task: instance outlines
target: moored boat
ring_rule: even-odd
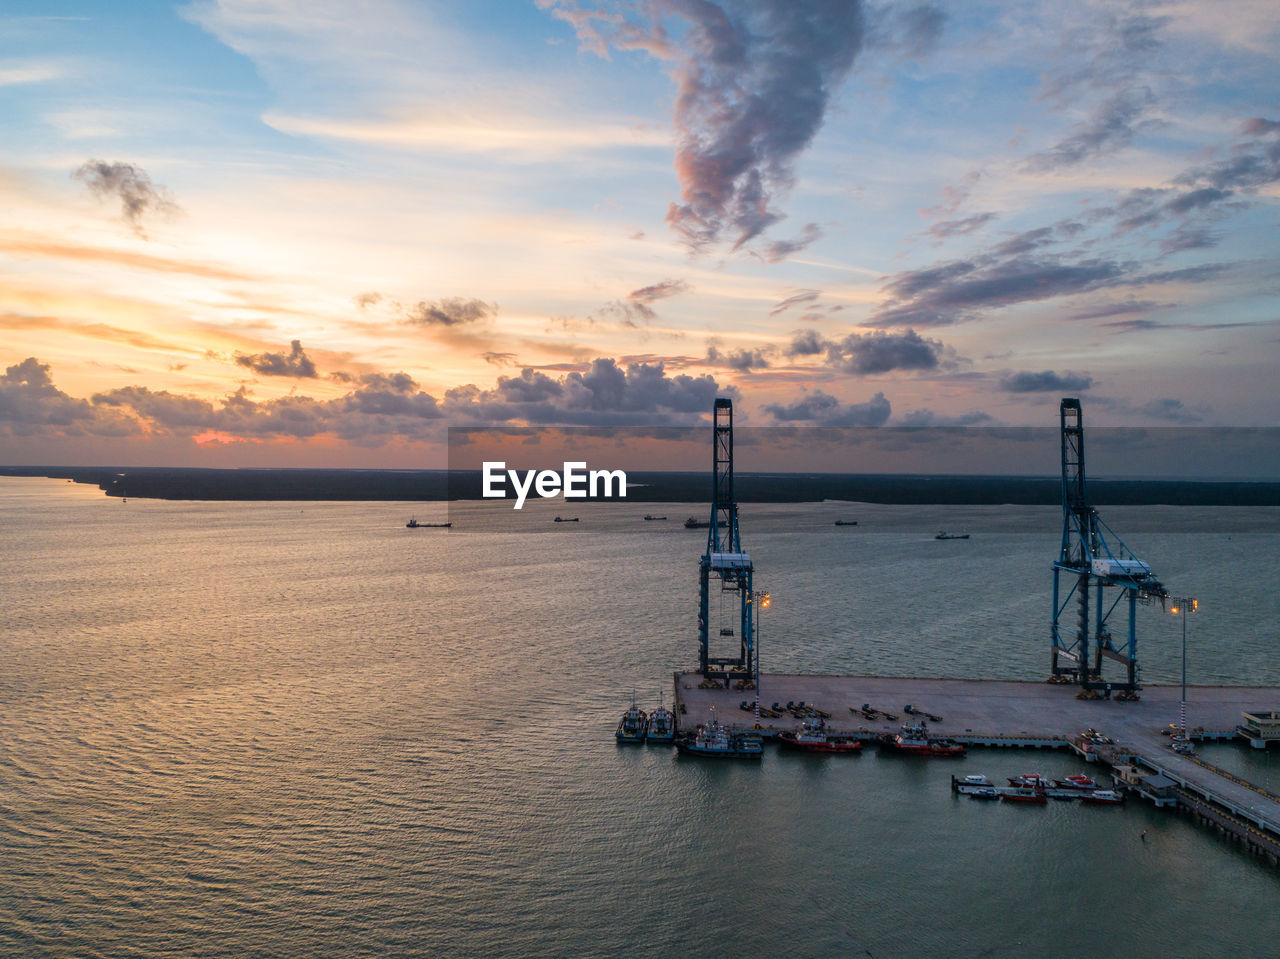
[[[835,734],[827,730],[824,718],[818,717],[805,720],[799,730],[781,732],[778,736],[779,744],[785,747],[814,752],[856,754],[862,751],[862,742],[852,736]]]
[[[633,698],[632,704],[623,715],[616,730],[616,738],[619,743],[642,743],[646,738],[648,719],[644,711],[638,708]]]
[[[722,758],[757,759],[762,758],[763,748],[760,736],[730,729],[716,720],[713,713],[712,718],[706,723],[699,726],[695,732],[676,739],[676,744],[679,751],[686,754]]]
[[[881,747],[889,751],[913,755],[945,757],[962,757],[966,751],[964,745],[947,739],[929,737],[927,725],[922,721],[904,723],[899,734],[883,734],[879,740]]]
[[[1094,804],[1122,804],[1124,801],[1124,794],[1111,790],[1099,789],[1094,791],[1082,794],[1080,798],[1084,802]]]
[[[651,744],[669,744],[675,741],[675,719],[673,713],[663,705],[660,698],[660,705],[651,712],[648,717],[647,742]]]
[[[1056,782],[1056,786],[1061,789],[1090,790],[1096,790],[1098,787],[1096,782],[1088,776],[1083,774],[1071,774]]]
[[[1043,789],[1027,786],[1017,786],[1003,792],[1001,796],[1001,801],[1024,803],[1047,804],[1047,798]]]
[[[1040,789],[1050,788],[1054,786],[1053,780],[1041,774],[1033,773],[1029,773],[1014,777],[1009,777],[1008,781],[1011,786],[1018,787],[1028,787]]]

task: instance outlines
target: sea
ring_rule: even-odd
[[[575,507],[578,523],[554,523],[559,501],[531,502],[518,512],[489,503],[190,502],[107,498],[93,487],[41,478],[2,478],[0,497],[0,955],[99,957],[873,957],[1271,957],[1280,938],[1280,871],[1187,819],[1134,801],[1117,808],[1058,803],[1028,808],[953,796],[949,775],[1097,772],[1067,753],[976,749],[960,762],[776,753],[750,764],[684,758],[669,747],[616,745],[613,728],[633,699],[646,709],[671,699],[672,675],[697,663],[697,569],[706,534],[681,525],[707,505],[596,503]],[[1027,506],[937,507],[823,502],[743,505],[741,535],[772,602],[759,627],[764,699],[771,671],[1042,680],[1048,672],[1051,569],[1062,535],[1059,509]],[[1148,506],[1103,510],[1104,519],[1176,594],[1200,600],[1186,624],[1190,722],[1198,684],[1280,685],[1280,509]],[[1139,650],[1145,684],[1181,682],[1182,619],[1156,607],[1139,607]],[[1201,750],[1212,761],[1280,792],[1280,755],[1222,743]],[[410,517],[453,527],[406,529]],[[937,541],[943,528],[971,538]]]

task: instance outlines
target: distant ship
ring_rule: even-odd
[[[666,521],[668,517],[664,516],[655,516],[647,514],[642,518],[646,521]]]
[[[836,520],[834,523],[835,526],[858,526],[858,521],[840,520]]]
[[[970,534],[966,533],[960,534],[951,533],[944,531],[940,531],[936,534],[935,539],[940,540],[962,539],[966,540],[970,538]]]
[[[565,518],[557,516],[553,519],[555,523],[572,522],[579,522],[579,517]]]
[[[708,528],[710,525],[709,521],[700,521],[691,516],[685,521],[684,525],[686,529]]]
[[[407,528],[413,529],[420,528],[451,528],[451,522],[441,523],[420,523],[415,518],[411,518],[411,520],[405,524]]]

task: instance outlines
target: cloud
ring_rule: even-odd
[[[814,330],[802,330],[795,333],[787,350],[791,357],[824,354],[826,364],[837,371],[857,375],[874,375],[899,370],[931,370],[937,368],[948,349],[943,343],[922,337],[911,328],[901,333],[873,332],[868,334],[852,333],[839,340],[827,339]]]
[[[502,377],[494,388],[486,391],[471,385],[446,392],[444,408],[452,423],[497,424],[519,421],[540,425],[652,425],[657,422],[667,426],[699,422],[717,396],[735,393],[709,376],[667,375],[663,363],[633,363],[623,367],[611,358],[596,358],[585,371],[572,371],[557,380],[532,370],[524,370],[519,377]]]
[[[823,234],[817,224],[809,223],[802,230],[799,236],[792,240],[779,240],[768,244],[760,254],[761,258],[770,264],[780,262],[789,256],[804,249],[821,238]]]
[[[137,234],[145,237],[143,218],[154,214],[172,215],[180,210],[165,188],[154,186],[146,172],[140,168],[128,163],[111,163],[94,159],[86,162],[72,173],[73,178],[82,180],[94,194],[105,198],[114,197],[119,199],[123,216]]]
[[[926,232],[937,238],[948,238],[954,236],[966,236],[975,232],[987,223],[997,218],[998,214],[991,212],[985,212],[957,219],[943,221],[933,224]]]
[[[773,317],[793,307],[815,302],[821,294],[816,290],[802,290],[782,300],[770,311],[769,316]]]
[[[1120,91],[1098,105],[1089,119],[1077,125],[1073,134],[1048,149],[1029,157],[1025,165],[1031,171],[1049,171],[1077,165],[1087,159],[1115,152],[1128,145],[1137,133],[1155,126],[1155,122],[1143,120],[1143,116],[1155,100],[1149,91],[1131,91]]]
[[[361,309],[365,309],[380,302],[382,298],[382,294],[374,290],[369,292],[361,293],[354,297],[354,301]]]
[[[994,425],[995,419],[985,412],[978,410],[969,411],[958,415],[946,415],[937,413],[930,409],[910,410],[897,419],[895,425],[909,428],[928,427],[965,427],[987,425]]]
[[[316,378],[317,372],[314,363],[306,354],[299,339],[291,340],[291,349],[288,354],[267,352],[251,355],[235,353],[235,362],[264,376],[281,376],[299,378]]]
[[[848,426],[877,427],[886,424],[891,414],[891,405],[882,392],[878,392],[866,403],[843,404],[835,397],[820,390],[814,390],[792,404],[767,404],[763,410],[776,421],[789,423],[808,422],[822,426]]]
[[[171,259],[123,250],[84,246],[58,241],[52,241],[21,234],[7,234],[0,238],[0,249],[20,255],[88,262],[98,262],[164,273],[184,274],[213,279],[240,281],[254,279],[247,274],[200,262]]]
[[[488,319],[496,315],[498,308],[497,303],[487,303],[478,299],[452,297],[433,302],[421,301],[401,313],[407,323],[424,327],[443,326],[447,327],[475,323]]]
[[[872,313],[870,323],[876,326],[934,326],[951,324],[973,319],[985,310],[1089,291],[1117,284],[1124,275],[1126,266],[1100,257],[1072,263],[1061,257],[1014,257],[1010,259],[989,256],[898,274],[885,285],[890,295],[889,302]]]
[[[573,26],[583,47],[607,58],[609,49],[641,50],[670,64],[676,86],[674,117],[677,145],[674,161],[682,202],[669,204],[666,220],[693,250],[702,251],[726,238],[737,250],[784,217],[772,205],[794,182],[793,164],[821,128],[832,92],[847,75],[862,47],[864,28],[861,0],[741,0],[731,3],[714,0],[671,0],[650,4],[623,4],[615,11],[581,8],[575,0],[539,0],[539,4]],[[930,27],[923,15],[913,20],[914,35],[923,39]],[[772,252],[780,257],[786,254],[782,245]]]
[[[1153,418],[1179,423],[1193,423],[1202,421],[1202,417],[1198,414],[1184,405],[1182,401],[1172,398],[1160,398],[1136,408],[1136,411]]]
[[[632,291],[623,299],[610,301],[600,309],[599,314],[617,316],[622,325],[634,328],[642,324],[650,324],[658,315],[651,305],[655,302],[693,290],[688,282],[672,279],[663,281]],[[588,317],[588,322],[594,322],[596,317]]]
[[[998,388],[1003,391],[1014,393],[1047,392],[1069,393],[1089,390],[1093,384],[1093,378],[1087,375],[1073,372],[1057,373],[1048,370],[1036,373],[1024,371],[1010,374],[1001,379]]]
[[[723,366],[741,372],[749,372],[755,369],[767,368],[769,364],[764,351],[760,349],[742,349],[723,351],[714,342],[708,344],[706,358],[708,363]]]
[[[1106,319],[1118,316],[1131,316],[1135,314],[1147,313],[1172,307],[1177,304],[1166,304],[1151,300],[1136,301],[1131,299],[1123,302],[1109,304],[1088,310],[1078,312],[1068,315],[1067,319],[1075,320]]]

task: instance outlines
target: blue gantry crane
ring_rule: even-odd
[[[1052,669],[1051,682],[1078,683],[1089,696],[1099,689],[1118,690],[1122,698],[1135,698],[1139,686],[1137,667],[1136,603],[1163,602],[1169,594],[1145,562],[1141,561],[1098,516],[1087,497],[1082,412],[1079,398],[1062,398],[1060,408],[1063,527],[1060,553],[1053,566]],[[1103,658],[1121,663],[1126,671],[1125,679],[1108,681],[1103,675]],[[1112,618],[1123,601],[1128,614],[1123,636],[1118,640],[1111,628]],[[1075,601],[1074,626],[1066,610]]]
[[[750,555],[742,550],[734,485],[733,416],[732,401],[727,398],[716,398],[713,410],[713,478],[711,510],[706,549],[700,560],[699,653],[700,670],[706,679],[750,681],[754,675],[753,591],[752,586],[753,567]],[[737,636],[738,655],[712,655],[711,596],[713,580],[719,584],[720,606],[718,637]]]

